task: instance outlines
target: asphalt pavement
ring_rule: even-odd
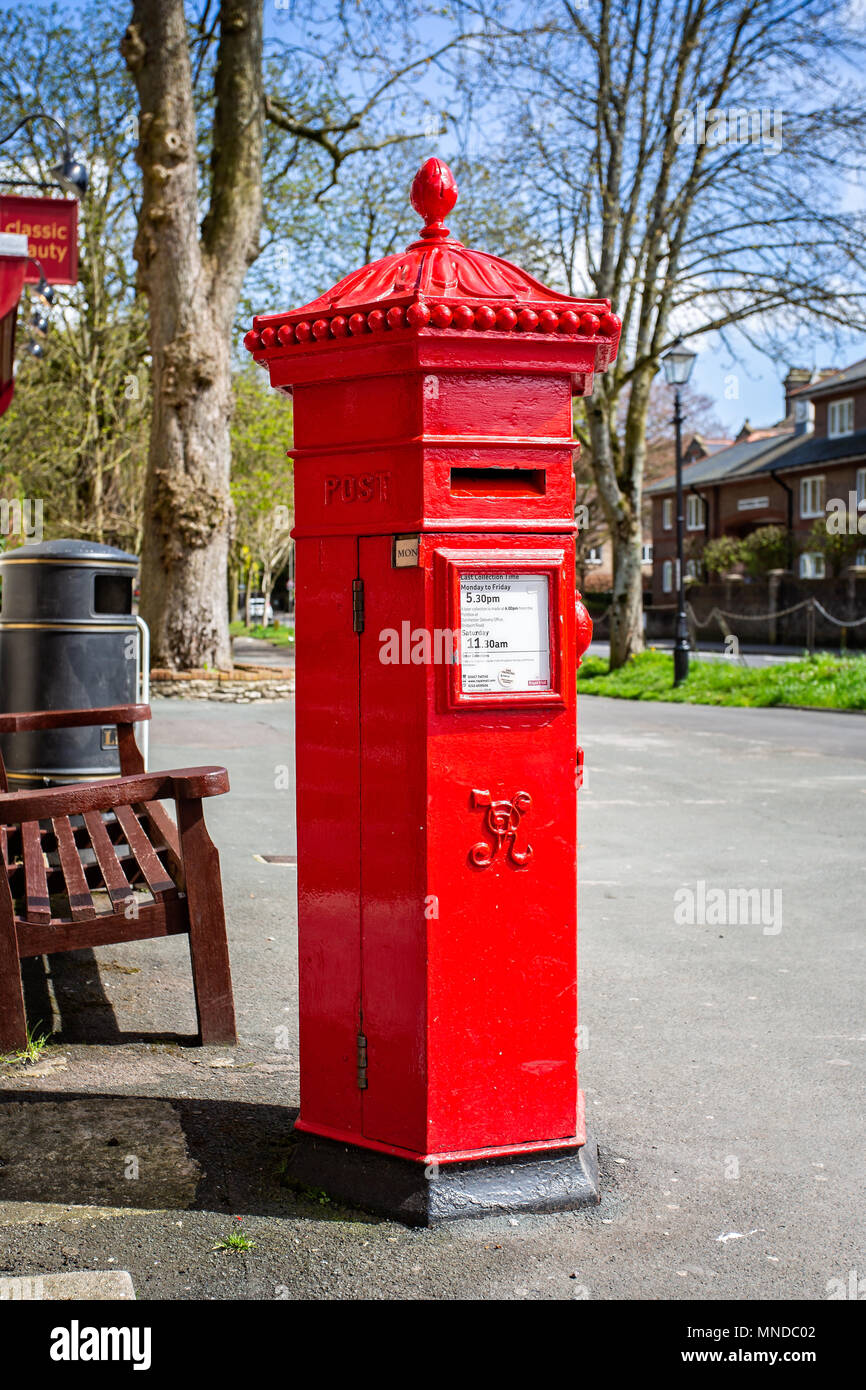
[[[291,1191],[284,1183],[283,1160],[298,1101],[295,868],[261,859],[295,854],[291,702],[243,706],[155,700],[151,767],[226,763],[233,792],[207,804],[208,823],[221,852],[241,1042],[237,1049],[191,1047],[194,1017],[185,939],[144,942],[51,958],[47,981],[37,962],[27,976],[28,1001],[37,1015],[52,1005],[57,1038],[30,1071],[3,1066],[0,1099],[0,1274],[129,1269],[139,1297],[191,1299],[823,1299],[866,1274],[864,1214],[863,829],[866,806],[866,723],[840,714],[639,704],[594,698],[580,700],[580,740],[587,753],[580,823],[581,1079],[601,1153],[604,1200],[590,1212],[458,1222],[431,1230],[412,1230]],[[238,1229],[254,1243],[246,1254],[213,1249]]]

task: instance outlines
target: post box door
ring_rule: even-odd
[[[573,613],[573,562],[563,537],[420,536],[417,565],[395,566],[393,536],[361,538],[359,556],[365,603],[364,631],[360,639],[361,899],[362,1010],[369,1082],[363,1093],[363,1134],[369,1139],[420,1152],[449,1152],[570,1137],[577,1131],[575,854],[576,850],[575,697],[567,682]],[[484,566],[518,574],[528,595],[542,583],[562,586],[543,623],[550,654],[550,691],[538,691],[542,662],[530,663],[526,693],[502,691],[473,705],[453,690],[452,667],[436,660],[436,636],[447,650],[443,629],[459,625],[460,575],[474,576]],[[514,828],[497,847],[482,794],[510,803]],[[477,664],[467,686],[478,685]]]
[[[297,793],[300,996],[301,1114],[306,1123],[361,1133],[361,1093],[356,1075],[360,1011],[360,888],[359,647],[353,624],[353,585],[358,573],[358,542],[353,536],[298,540],[296,551],[296,655]]]

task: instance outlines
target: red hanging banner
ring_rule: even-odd
[[[22,234],[27,237],[30,260],[25,275],[25,283],[36,283],[39,279],[39,267],[34,262],[38,261],[47,281],[52,284],[76,284],[78,277],[78,203],[76,199],[69,199],[0,195],[0,233]]]

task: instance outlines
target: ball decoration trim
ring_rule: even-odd
[[[621,331],[621,319],[611,312],[597,314],[587,310],[544,308],[538,312],[528,307],[519,310],[510,306],[428,304],[418,301],[407,305],[392,305],[386,310],[377,308],[347,315],[341,314],[274,326],[269,325],[260,331],[250,330],[243,338],[244,348],[257,355],[276,347],[287,348],[343,338],[427,328],[464,332],[540,334],[608,340],[617,338]]]

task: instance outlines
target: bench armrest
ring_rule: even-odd
[[[25,822],[80,814],[87,811],[99,811],[151,801],[172,800],[195,800],[229,792],[228,772],[223,768],[213,766],[127,776],[99,782],[91,782],[41,790],[24,790],[0,795],[0,825],[13,825]]]
[[[40,711],[4,714],[0,715],[0,734],[101,725],[132,724],[152,719],[150,705],[134,704],[83,710]]]

